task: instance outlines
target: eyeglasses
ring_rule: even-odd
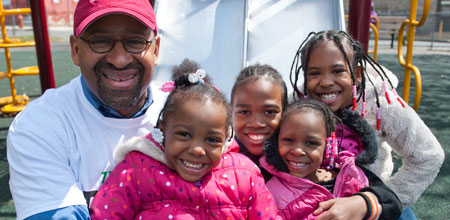
[[[155,37],[151,40],[149,41],[143,38],[139,37],[132,37],[119,40],[115,40],[105,37],[94,37],[89,39],[85,39],[82,37],[79,38],[81,39],[89,44],[90,48],[95,52],[100,53],[105,53],[109,52],[114,48],[115,44],[117,41],[121,41],[122,44],[126,51],[130,53],[138,54],[146,50],[148,45],[152,43],[155,39]]]

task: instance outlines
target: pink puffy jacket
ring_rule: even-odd
[[[181,219],[185,220],[218,219],[275,219],[280,218],[274,201],[264,182],[258,167],[244,155],[237,153],[238,148],[235,142],[231,144],[223,155],[220,164],[214,168],[200,180],[196,182],[188,182],[184,180],[173,170],[167,166],[162,149],[148,136],[144,138],[134,138],[124,144],[122,152],[127,152],[125,159],[116,166],[108,178],[98,191],[91,205],[91,219]]]
[[[312,213],[317,209],[320,202],[339,197],[348,197],[359,191],[368,185],[368,181],[365,175],[361,169],[355,165],[355,157],[348,157],[342,160],[340,172],[336,178],[333,194],[325,188],[305,178],[300,178],[277,170],[266,162],[264,156],[260,161],[261,166],[274,175],[266,184],[273,196],[276,202],[281,215],[285,219],[315,219],[319,216],[314,216]]]

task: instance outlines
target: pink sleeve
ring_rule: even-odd
[[[266,186],[264,182],[264,178],[260,175],[253,175],[250,180],[250,187],[252,196],[249,197],[250,202],[250,206],[248,209],[248,219],[269,219],[273,220],[278,219],[283,219],[279,216],[277,207],[275,202],[270,192]]]
[[[330,196],[323,192],[325,189],[314,187],[309,189],[304,192],[297,198],[289,203],[284,210],[279,210],[284,219],[312,220],[318,218],[322,213],[316,216],[312,213],[318,208],[319,203],[332,199],[331,193]]]
[[[139,200],[138,190],[136,186],[136,181],[135,176],[139,177],[140,169],[133,160],[132,153],[126,156],[124,160],[117,165],[103,184],[98,191],[93,200],[90,209],[92,219],[133,219],[139,207],[140,199]]]

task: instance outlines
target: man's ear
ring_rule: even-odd
[[[80,66],[79,51],[79,43],[77,39],[74,35],[71,35],[70,37],[71,55],[73,62],[75,65]]]
[[[154,65],[156,66],[158,65],[159,55],[160,40],[160,36],[158,34],[158,37],[157,35],[154,43],[155,45],[154,56]]]
[[[161,130],[162,133],[163,131],[164,130],[163,125],[160,119],[158,119],[156,126],[157,128]]]
[[[361,66],[357,66],[354,72],[355,85],[358,86],[361,84],[362,78],[362,70]]]

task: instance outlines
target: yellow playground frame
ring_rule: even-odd
[[[413,107],[416,111],[419,107],[421,98],[422,88],[422,82],[421,75],[420,71],[418,67],[412,64],[413,45],[414,41],[416,27],[422,26],[425,22],[427,18],[429,10],[430,4],[430,0],[425,0],[424,5],[422,16],[419,21],[416,20],[417,12],[418,0],[411,0],[411,3],[409,19],[405,19],[402,23],[400,28],[398,31],[398,39],[397,52],[398,60],[401,66],[405,68],[404,74],[404,78],[403,91],[402,97],[408,104],[409,98],[411,78],[411,71],[413,71],[415,78],[416,83],[416,87],[414,103]],[[370,24],[371,29],[373,30],[374,36],[374,46],[372,51],[368,52],[372,54],[375,61],[377,60],[378,45],[379,33],[379,19],[375,17],[371,17],[376,20],[376,25]],[[406,57],[406,61],[403,55],[403,47],[404,33],[406,26],[408,27],[407,38]]]
[[[3,7],[2,1],[0,0],[0,22],[2,34],[2,38],[0,41],[0,48],[4,48],[5,52],[5,56],[7,68],[7,72],[0,72],[0,79],[8,78],[11,92],[11,96],[5,97],[0,98],[0,107],[1,105],[0,111],[5,114],[14,114],[22,111],[28,102],[30,98],[25,94],[21,95],[17,95],[15,87],[14,77],[18,76],[31,75],[39,75],[39,70],[38,66],[24,67],[15,70],[12,68],[10,48],[37,46],[34,41],[30,41],[22,42],[18,39],[11,39],[7,37],[5,18],[6,16],[26,14],[30,14],[32,9],[28,8],[10,9],[5,10]]]

